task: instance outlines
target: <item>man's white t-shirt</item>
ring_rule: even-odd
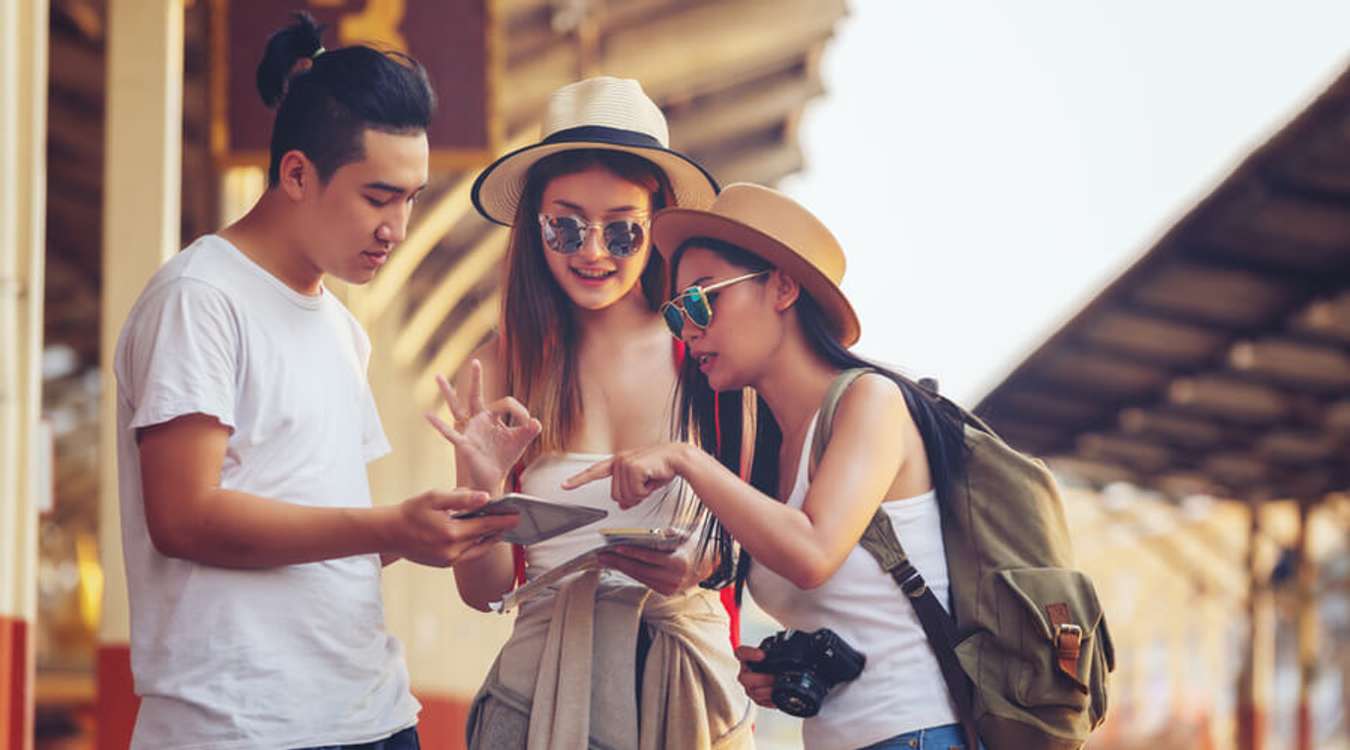
[[[226,749],[285,748],[371,742],[413,725],[420,707],[412,696],[400,643],[385,630],[380,590],[381,563],[375,554],[260,570],[229,570],[160,555],[147,532],[136,431],[191,413],[210,415],[231,430],[220,479],[220,486],[302,506],[370,507],[366,463],[390,451],[365,374],[371,345],[360,325],[330,292],[308,297],[291,289],[221,237],[204,236],[164,265],[142,293],[122,330],[115,357],[118,397],[118,463],[124,551],[131,608],[131,658],[136,690],[142,698],[132,748]]]

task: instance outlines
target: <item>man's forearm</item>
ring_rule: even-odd
[[[176,528],[152,529],[152,539],[163,554],[217,567],[248,569],[270,568],[366,554],[390,552],[387,530],[390,515],[398,512],[396,507],[360,508],[329,508],[298,505],[231,490],[213,489],[198,501],[199,512],[183,515]]]

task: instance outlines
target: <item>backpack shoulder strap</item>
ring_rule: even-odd
[[[827,392],[817,416],[811,448],[811,457],[808,467],[808,473],[812,476],[822,458],[831,435],[834,416],[839,402],[850,385],[863,375],[874,371],[868,368],[857,368],[841,372],[832,383]]]
[[[860,540],[860,544],[895,581],[913,607],[936,659],[964,733],[968,747],[978,747],[978,733],[974,719],[972,682],[960,664],[954,649],[958,640],[955,621],[925,582],[922,576],[909,560],[901,545],[888,514],[879,506]]]

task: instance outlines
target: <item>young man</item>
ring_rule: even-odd
[[[156,273],[132,310],[117,347],[118,449],[123,537],[131,606],[131,657],[140,707],[132,747],[210,750],[352,746],[398,750],[415,747],[418,704],[411,695],[400,644],[385,631],[380,592],[381,564],[400,557],[445,567],[479,555],[516,517],[454,520],[450,511],[475,508],[487,499],[483,493],[430,491],[392,506],[372,507],[365,465],[389,450],[365,375],[370,343],[358,323],[321,283],[325,273],[355,284],[368,282],[405,234],[411,204],[428,179],[427,125],[435,102],[424,72],[413,60],[358,46],[323,52],[312,19],[304,18],[271,38],[257,80],[267,104],[279,104],[272,140],[268,191],[245,217],[217,235],[201,237]]]

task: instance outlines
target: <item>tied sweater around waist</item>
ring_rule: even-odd
[[[529,750],[701,748],[752,748],[753,706],[736,679],[739,666],[729,646],[728,617],[716,592],[695,587],[666,598],[616,571],[591,571],[561,581],[556,594],[523,603],[510,637],[495,662],[477,698],[469,721],[471,734],[502,736],[500,729],[481,725],[485,721],[509,721],[507,712],[483,710],[485,701],[497,701],[528,718],[528,728],[520,729]],[[608,456],[569,453],[547,455],[533,462],[522,476],[522,491],[547,499],[606,509],[611,515],[598,522],[526,549],[526,576],[531,578],[603,542],[598,530],[607,526],[673,526],[674,497],[657,506],[658,495],[625,512],[611,499],[609,481],[598,481],[566,493],[559,488],[563,479]],[[640,710],[632,676],[636,671],[638,632],[645,625],[652,639],[642,679]]]

